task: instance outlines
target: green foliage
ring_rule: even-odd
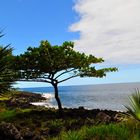
[[[128,114],[132,116],[139,121],[140,121],[140,92],[137,88],[137,90],[135,90],[135,94],[134,92],[130,98],[129,96],[129,101],[130,105],[125,107],[128,109],[126,110],[128,110]]]
[[[128,138],[129,132],[127,128],[123,126],[120,127],[119,125],[109,124],[111,125],[103,125],[95,127],[94,127],[87,129],[86,133],[86,137],[88,140],[88,138],[90,139],[94,137],[94,138],[98,138],[100,140],[105,139],[103,138],[108,139],[112,140],[110,139],[123,140],[127,140]]]
[[[9,46],[9,45],[5,47],[0,46],[0,93],[2,93],[6,91],[10,88],[12,83],[15,81],[15,74],[12,69],[11,61],[12,57],[12,50]],[[0,38],[2,36],[1,34]]]
[[[83,127],[82,129],[75,131],[62,132],[59,137],[58,137],[54,139],[53,137],[53,140],[128,140],[128,136],[131,140],[130,134],[131,134],[129,130],[124,126],[122,126],[115,124],[110,124],[108,125],[103,125],[88,127]]]
[[[74,49],[74,43],[72,42],[65,42],[60,46],[51,46],[51,44],[47,41],[42,41],[39,47],[29,47],[25,53],[20,55],[15,58],[16,64],[15,62],[15,66],[17,69],[22,71],[21,78],[31,79],[42,78],[47,79],[43,81],[49,82],[56,81],[59,83],[64,81],[78,76],[83,77],[87,76],[90,77],[102,77],[106,75],[106,72],[115,71],[118,69],[114,68],[105,68],[97,70],[96,70],[94,65],[92,64],[101,63],[105,61],[101,58],[97,58],[92,55],[87,55],[83,53],[77,52]],[[62,75],[66,75],[65,74],[69,77],[61,80]]]
[[[0,120],[9,120],[14,117],[16,116],[17,112],[14,110],[6,110],[2,112],[0,112]]]
[[[64,127],[64,124],[60,118],[60,120],[58,119],[59,120],[55,119],[57,120],[52,120],[47,123],[47,127],[49,128],[49,132],[50,136],[57,136],[59,133],[60,135],[60,133]]]
[[[9,90],[4,92],[4,94],[1,94],[0,97],[0,101],[9,100],[10,98],[15,96],[21,92],[11,89]]]
[[[140,130],[140,121],[137,120],[133,117],[125,116],[127,117],[127,121],[120,123],[127,128],[129,130],[130,134],[129,134],[132,139],[133,140],[139,140],[140,138],[140,132],[139,134]]]
[[[137,136],[136,134],[132,140],[140,140],[140,136],[137,134]]]
[[[20,116],[24,114],[28,113],[32,110],[30,109],[18,109],[12,110],[6,109],[8,110],[0,111],[0,120],[10,120],[14,118],[15,117],[17,116],[15,115],[20,115]]]
[[[9,100],[9,97],[5,96],[7,97],[0,95],[0,101]]]
[[[51,140],[85,140],[129,140],[139,140],[140,138],[140,132],[139,134],[140,128],[140,123],[137,121],[133,119],[129,119],[128,117],[128,121],[124,122],[117,123],[113,124],[106,125],[104,124],[100,124],[96,126],[91,126],[89,127],[85,125],[85,126],[78,130],[74,130],[64,131],[58,136],[54,138],[50,139]]]
[[[62,132],[61,137],[64,137],[61,139],[70,140],[83,140],[83,138],[82,133],[80,133],[76,131],[68,131],[67,133],[63,133]]]

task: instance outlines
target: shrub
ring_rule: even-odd
[[[132,116],[139,121],[140,121],[140,92],[137,88],[134,93],[129,97],[129,104],[131,105],[127,106],[126,107],[128,111],[128,115],[131,115]]]

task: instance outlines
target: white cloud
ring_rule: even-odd
[[[76,0],[75,7],[74,6],[75,11],[79,14],[80,18],[79,21],[73,24],[69,27],[70,31],[75,32],[80,32],[80,38],[77,40],[75,40],[76,45],[78,50],[83,51],[87,53],[93,53],[95,56],[102,57],[109,62],[133,64],[139,64],[140,62],[140,0]]]

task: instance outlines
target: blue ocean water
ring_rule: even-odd
[[[125,107],[123,106],[128,104],[128,98],[136,89],[140,89],[140,83],[122,83],[120,84],[108,84],[96,85],[92,85],[72,86],[60,86],[59,89],[59,93],[63,107],[72,108],[77,108],[80,106],[82,106],[88,109],[98,109],[96,108],[103,109],[116,110],[125,111]],[[55,107],[57,106],[54,96],[54,92],[53,87],[37,87],[33,88],[22,88],[21,90],[37,93],[45,94],[48,95],[49,100],[48,101],[49,105]]]

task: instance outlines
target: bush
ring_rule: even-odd
[[[137,88],[134,93],[133,92],[132,96],[129,97],[129,104],[131,105],[127,106],[126,107],[128,111],[128,115],[131,115],[132,116],[139,121],[140,121],[140,92]]]

